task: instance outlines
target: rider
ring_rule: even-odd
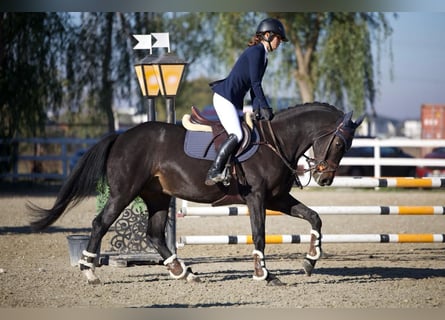
[[[213,185],[224,180],[222,170],[229,158],[235,150],[243,137],[239,116],[242,112],[244,96],[250,91],[253,108],[257,118],[270,121],[273,117],[272,109],[269,105],[262,88],[262,79],[267,66],[267,53],[276,50],[282,41],[287,42],[284,26],[278,19],[268,18],[260,22],[257,28],[256,33],[249,42],[248,46],[238,59],[232,69],[227,78],[211,83],[210,86],[214,92],[213,99],[214,108],[221,123],[228,134],[228,139],[222,143],[219,151],[214,162],[209,170],[205,181],[206,185]]]

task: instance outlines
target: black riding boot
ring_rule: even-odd
[[[218,153],[215,160],[207,173],[207,177],[205,183],[207,185],[213,185],[224,180],[224,175],[223,177],[222,171],[230,156],[235,150],[238,144],[237,138],[235,134],[230,134],[227,140],[222,144]]]

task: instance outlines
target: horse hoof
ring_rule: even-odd
[[[101,282],[99,278],[95,278],[97,279],[91,279],[93,280],[88,279],[88,284],[93,285],[99,285]]]
[[[95,274],[93,270],[88,268],[89,269],[82,270],[87,279],[87,283],[93,285],[97,285],[101,283],[100,280]]]
[[[311,276],[315,265],[315,261],[307,260],[309,259],[304,259],[302,265],[306,275],[309,276]]]
[[[273,275],[271,275],[266,279],[268,287],[269,286],[284,286],[285,284],[280,279]]]
[[[188,273],[187,278],[186,276],[186,281],[190,283],[198,283],[202,282],[200,278],[196,275],[192,273]]]

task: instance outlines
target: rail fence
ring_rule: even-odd
[[[73,156],[75,151],[81,149],[85,149],[98,141],[98,139],[60,138],[20,138],[18,139],[0,139],[0,150],[4,149],[4,145],[9,145],[14,146],[12,153],[5,155],[0,155],[0,168],[5,168],[8,163],[12,163],[12,168],[7,172],[0,172],[0,179],[25,180],[41,179],[56,180],[64,180],[70,172],[69,163]],[[353,140],[353,147],[368,146],[375,147],[374,157],[368,158],[348,157],[342,158],[341,165],[360,165],[373,166],[375,175],[377,178],[381,176],[381,166],[422,166],[445,167],[445,159],[405,158],[381,158],[380,147],[388,146],[392,146],[423,149],[424,148],[445,147],[445,140],[427,139],[414,139],[392,138],[390,139],[357,139]],[[51,161],[58,163],[57,170],[45,171],[33,170],[33,166],[24,164],[34,163],[41,164],[41,167],[46,168],[44,164]],[[33,152],[29,152],[37,147],[42,147],[42,149],[57,150],[54,154],[50,154],[44,151],[31,153]],[[300,159],[299,166],[308,166],[304,159]]]
[[[99,139],[59,138],[20,138],[16,139],[0,139],[0,151],[4,145],[8,145],[12,147],[13,152],[6,155],[0,155],[0,168],[7,167],[10,162],[13,167],[7,172],[0,172],[0,179],[15,181],[26,180],[62,180],[66,179],[70,172],[69,165],[76,151],[87,148],[97,142]],[[51,162],[56,163],[48,170],[46,165]]]
[[[445,196],[444,205],[408,206],[398,205],[390,206],[361,206],[357,205],[347,206],[309,206],[321,215],[403,215],[413,216],[417,215],[426,216],[441,215],[445,218]],[[324,234],[322,242],[327,243],[445,243],[445,228],[442,233],[421,233],[411,234],[407,233],[357,234]],[[445,189],[445,178],[377,178],[359,177],[353,178],[339,177],[333,186],[348,188],[358,187],[363,188],[419,188],[425,193],[429,189]],[[223,206],[219,207],[199,206],[189,206],[187,201],[183,201],[182,207],[176,217],[227,217],[246,216],[250,214],[246,206]],[[191,245],[232,244],[253,244],[252,235],[182,235],[176,246]],[[311,234],[266,234],[266,244],[305,243],[310,242]],[[266,210],[266,215],[282,215],[279,211]]]

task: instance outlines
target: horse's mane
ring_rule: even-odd
[[[289,106],[287,109],[283,109],[277,112],[276,113],[277,116],[283,114],[285,114],[289,112],[295,112],[297,109],[302,111],[302,112],[310,110],[311,111],[317,111],[315,110],[323,111],[327,111],[337,113],[342,111],[336,107],[327,103],[319,102],[307,102],[309,103],[297,104],[293,106]]]

